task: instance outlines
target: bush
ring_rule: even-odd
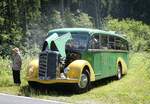
[[[105,19],[107,30],[111,30],[115,31],[123,33],[121,34],[126,34],[126,36],[132,46],[133,47],[129,47],[134,51],[149,51],[150,49],[150,26],[143,23],[144,22],[132,20],[131,19],[127,19],[121,20],[121,21],[117,19],[113,19],[109,17]]]
[[[1,75],[0,80],[0,87],[5,87],[14,85],[13,84],[13,80],[12,69],[10,63],[11,65],[11,59],[7,57],[5,57],[5,59],[1,57],[0,58],[0,69],[1,67],[0,72],[0,77]],[[36,58],[36,57],[32,55],[30,56],[26,54],[27,55],[22,55],[22,66],[21,75],[21,79],[22,85],[25,85],[27,83],[26,78],[27,69],[29,64],[29,62],[32,62],[30,61]]]
[[[12,72],[11,74],[10,61],[8,57],[7,56],[4,60],[1,56],[0,58],[0,68],[1,66],[0,74],[1,78],[0,76],[0,86],[10,86],[12,83],[11,78],[12,80],[12,74],[11,76]]]

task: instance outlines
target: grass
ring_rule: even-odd
[[[27,96],[45,99],[57,100],[67,102],[75,103],[80,104],[80,103],[87,104],[150,104],[150,55],[147,53],[131,53],[129,57],[130,62],[129,60],[130,65],[129,67],[128,74],[125,76],[119,81],[112,79],[114,78],[109,78],[101,80],[92,84],[93,86],[91,90],[86,93],[80,94],[74,94],[73,92],[69,92],[68,88],[64,85],[58,87],[58,86],[53,85],[48,89],[50,90],[35,90],[30,88],[27,83],[25,79],[25,74],[27,66],[27,64],[31,58],[24,58],[22,74],[22,83],[20,87],[19,86],[15,86],[13,85],[11,71],[8,63],[10,63],[8,59],[2,60],[1,58],[0,63],[0,68],[1,66],[0,75],[0,92],[12,94],[17,95]]]

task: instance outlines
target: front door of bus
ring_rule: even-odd
[[[96,79],[100,79],[102,76],[102,71],[101,58],[99,51],[97,49],[97,52],[93,52],[94,66],[95,73],[96,77]]]
[[[101,59],[100,55],[100,51],[99,53],[100,49],[100,38],[98,34],[97,35],[95,34],[91,39],[90,44],[91,56],[93,61],[91,62],[93,62],[92,66],[93,66],[96,78],[96,79],[100,79],[102,74],[101,64],[101,60],[100,57]]]

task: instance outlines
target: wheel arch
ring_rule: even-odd
[[[35,60],[32,60],[29,64],[27,68],[27,72],[26,77],[27,75],[27,80],[29,80],[33,78],[37,78],[38,76],[38,69],[39,65],[37,64],[39,64],[39,60],[37,59],[33,59]]]
[[[77,60],[75,61],[74,61],[68,65],[69,69],[70,69],[68,75],[69,78],[78,78],[80,80],[81,75],[84,70],[88,70],[89,72],[90,77],[90,81],[95,81],[95,76],[94,71],[92,67],[88,61],[84,60]]]
[[[85,65],[82,71],[83,72],[87,70],[89,75],[91,76],[90,73],[91,73],[88,65]]]
[[[120,57],[117,59],[117,63],[116,67],[118,67],[118,65],[121,65],[121,68],[122,74],[127,74],[127,65],[125,61]]]

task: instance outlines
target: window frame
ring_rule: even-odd
[[[104,34],[97,33],[92,36],[91,37],[89,41],[89,44],[88,49],[93,50],[108,50],[123,51],[129,51],[128,42],[128,41],[120,37],[114,35]],[[91,47],[90,43],[91,45],[91,40],[95,37],[97,37],[98,35],[99,43],[98,42],[99,46],[98,48],[94,48],[93,46]],[[111,39],[109,38],[113,38],[113,42]],[[113,44],[113,46],[110,46],[110,44]],[[121,46],[118,45],[119,43],[120,45]],[[118,40],[118,44],[117,42]]]

